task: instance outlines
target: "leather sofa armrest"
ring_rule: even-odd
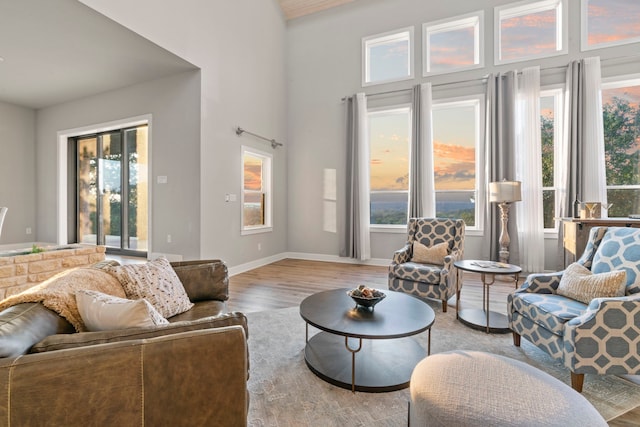
[[[192,261],[172,262],[171,265],[182,283],[191,301],[194,302],[205,300],[214,300],[225,301],[229,299],[229,285],[228,270],[226,264],[220,260],[196,260]]]

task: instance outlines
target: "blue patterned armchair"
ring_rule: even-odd
[[[453,263],[463,258],[465,223],[460,219],[434,218],[411,218],[407,225],[408,237],[405,246],[401,249],[395,252],[388,273],[388,286],[390,290],[408,293],[421,298],[429,298],[441,300],[443,313],[447,311],[447,300],[457,292],[457,276]],[[448,243],[448,255],[444,257],[444,265],[416,263],[412,261],[413,252],[413,244],[416,241],[428,247],[444,242]]]
[[[624,269],[626,273],[625,297],[595,298],[588,304],[559,295],[557,291],[563,272],[548,274],[531,274],[520,289],[508,296],[508,307],[509,325],[513,333],[514,345],[519,346],[522,336],[561,362],[571,371],[571,386],[581,393],[585,374],[640,374],[640,229],[621,227],[595,227],[591,230],[585,251],[577,262],[595,274]]]

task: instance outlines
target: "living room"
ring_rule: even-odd
[[[123,87],[83,94],[57,103],[28,106],[0,101],[1,157],[0,205],[9,207],[0,239],[0,245],[40,242],[67,243],[68,204],[62,201],[68,184],[61,161],[66,155],[59,138],[71,131],[84,130],[91,132],[114,123],[148,119],[151,129],[149,191],[149,258],[162,254],[173,260],[223,259],[233,276],[286,258],[388,265],[394,251],[404,245],[407,231],[401,227],[374,228],[371,233],[371,259],[362,262],[339,257],[342,200],[345,196],[345,97],[359,92],[374,93],[409,90],[415,84],[430,82],[434,85],[434,100],[484,93],[485,75],[540,65],[542,87],[562,86],[569,61],[600,56],[603,80],[640,73],[636,42],[588,50],[581,49],[581,0],[567,0],[567,51],[559,55],[495,65],[493,8],[515,3],[508,0],[426,2],[419,0],[357,0],[287,21],[277,1],[162,2],[161,8],[152,0],[123,1],[87,0],[71,5],[84,8],[88,19],[102,26],[107,19],[121,31],[135,33],[173,57],[168,75],[153,75]],[[484,11],[484,66],[460,72],[423,76],[420,50],[422,25],[477,12]],[[362,87],[362,38],[413,27],[416,56],[412,79]],[[242,233],[242,146],[248,146],[272,156],[272,223],[267,233]],[[544,233],[544,271],[556,271],[560,258],[557,233]],[[481,231],[468,234],[465,241],[466,258],[485,258],[486,237]],[[275,148],[248,134],[236,134],[237,126],[283,144]],[[38,16],[35,2],[33,13],[21,19],[57,21],[55,15]],[[0,73],[13,59],[1,51]],[[14,42],[29,34],[19,33],[3,40]],[[10,13],[0,13],[2,24],[13,20]],[[398,92],[396,102],[405,103],[407,92]],[[386,99],[371,97],[374,108]],[[11,8],[10,2],[3,2],[3,10]],[[101,35],[86,34],[87,40]]]

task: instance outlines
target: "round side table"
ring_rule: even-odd
[[[458,291],[456,297],[456,317],[464,324],[476,329],[484,330],[488,333],[506,333],[510,332],[507,316],[489,309],[489,291],[490,287],[495,281],[495,277],[499,275],[513,276],[515,284],[518,282],[519,274],[522,270],[519,266],[497,262],[477,260],[462,260],[454,262],[454,266],[457,268],[457,275],[460,288],[462,287],[462,272],[466,271],[480,274],[483,287],[483,309],[465,309],[459,310],[459,306],[460,292]]]

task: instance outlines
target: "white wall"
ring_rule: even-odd
[[[192,71],[38,110],[36,122],[37,132],[37,198],[38,202],[37,237],[40,241],[57,242],[58,219],[56,212],[58,192],[57,174],[58,166],[57,138],[58,132],[78,128],[91,127],[95,125],[149,114],[153,117],[150,129],[150,189],[152,218],[151,227],[151,252],[180,255],[187,260],[199,257],[200,243],[200,71]],[[168,184],[156,184],[157,175],[168,176]],[[166,234],[171,234],[173,242],[167,243]]]
[[[35,110],[0,102],[0,207],[9,207],[6,215],[0,238],[0,244],[20,243],[34,240],[36,229],[36,207],[35,186],[37,171],[35,165]],[[26,235],[26,228],[31,228],[33,235]]]
[[[289,152],[289,235],[288,246],[290,251],[337,255],[339,243],[337,233],[323,231],[323,169],[336,169],[338,178],[338,212],[344,195],[345,150],[344,146],[345,134],[343,97],[358,92],[374,93],[410,87],[421,82],[430,81],[434,84],[471,79],[479,79],[489,73],[538,65],[544,68],[563,66],[573,59],[598,55],[605,59],[638,54],[638,44],[580,53],[579,16],[579,0],[569,0],[569,54],[557,57],[493,67],[493,7],[512,2],[508,0],[488,0],[429,2],[422,0],[357,0],[344,6],[288,22],[287,34],[287,58],[289,113],[288,139],[292,142]],[[423,23],[451,17],[484,9],[485,23],[485,68],[426,78],[422,77],[421,35]],[[403,82],[368,87],[363,89],[361,85],[361,38],[409,26],[415,26],[415,79]],[[402,246],[405,240],[405,234],[371,233],[372,257],[389,259],[394,251]],[[603,62],[603,76],[640,72],[640,58],[636,57],[631,62],[625,61],[620,65]],[[479,84],[457,89],[434,88],[434,99],[468,93],[484,93],[484,86]],[[469,258],[480,256],[480,248],[486,242],[483,236],[466,236],[465,256]],[[555,269],[557,240],[549,238],[546,242],[545,264],[548,269]],[[552,84],[564,81],[564,71],[556,69],[542,72],[542,84]]]
[[[187,2],[165,1],[160,6],[155,0],[83,0],[84,3],[175,54],[200,67],[202,76],[200,163],[192,163],[193,168],[200,171],[200,206],[188,206],[198,211],[201,223],[192,230],[199,233],[200,254],[189,254],[190,257],[211,258],[223,258],[231,267],[286,252],[287,218],[287,153],[292,143],[286,135],[285,22],[276,0],[259,1],[245,0],[223,1],[197,0]],[[240,200],[241,144],[271,151],[270,145],[246,135],[239,137],[234,132],[235,126],[284,142],[285,146],[273,151],[274,189],[274,225],[272,233],[240,236],[240,202],[225,202],[225,194],[236,194]],[[183,219],[169,210],[176,223]]]

